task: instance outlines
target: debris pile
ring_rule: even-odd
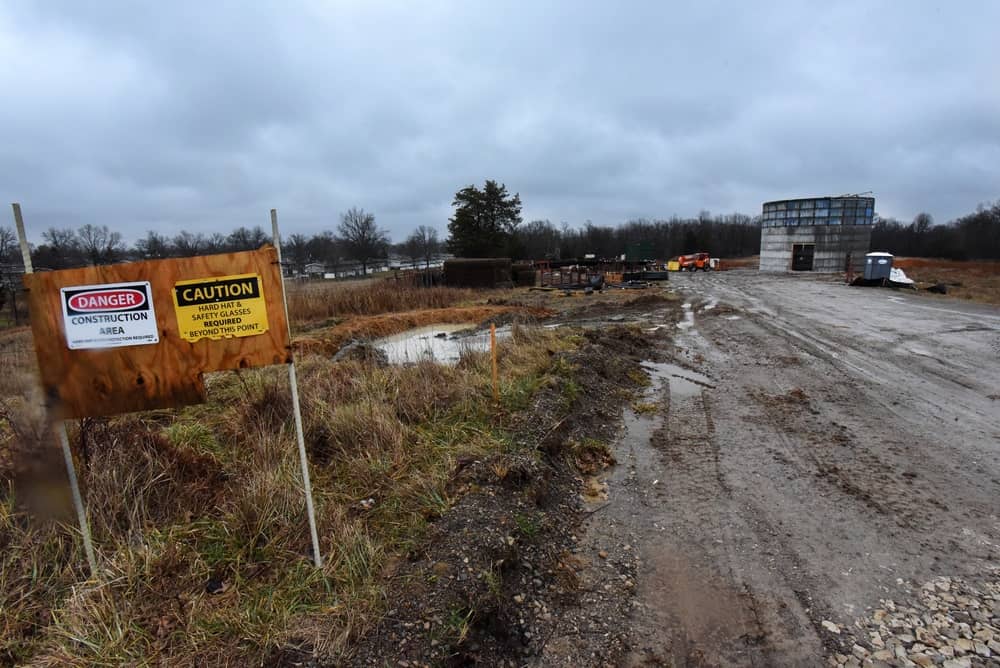
[[[868,617],[856,620],[853,630],[825,620],[821,623],[824,631],[834,636],[844,649],[828,659],[831,666],[943,666],[947,668],[970,668],[1000,665],[1000,568],[989,569],[981,583],[975,584],[959,578],[939,577],[925,584],[916,593],[915,600],[903,605],[888,599],[881,600],[881,606]]]

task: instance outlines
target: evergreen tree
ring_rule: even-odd
[[[515,248],[513,235],[521,221],[521,202],[518,194],[509,195],[504,184],[498,184],[492,180],[487,180],[482,190],[471,185],[457,192],[452,205],[456,209],[449,223],[448,251],[459,257],[493,257],[510,255]]]

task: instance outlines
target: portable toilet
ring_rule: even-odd
[[[866,258],[864,270],[864,280],[889,280],[893,262],[893,255],[886,252],[872,252],[866,254]]]

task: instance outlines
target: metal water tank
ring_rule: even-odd
[[[866,254],[865,258],[864,275],[864,279],[869,280],[889,280],[893,262],[893,255],[886,252],[872,252]]]

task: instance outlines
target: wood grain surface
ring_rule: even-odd
[[[205,392],[202,374],[211,371],[254,367],[291,362],[291,352],[282,295],[281,275],[275,248],[268,245],[256,251],[127,263],[24,275],[36,352],[47,402],[54,416],[66,419],[180,406],[204,401]],[[150,281],[160,343],[103,349],[69,350],[65,333],[60,288],[132,281]],[[235,338],[189,342],[180,338],[172,291],[177,281],[252,273],[259,274],[267,307],[268,330],[264,334]]]

